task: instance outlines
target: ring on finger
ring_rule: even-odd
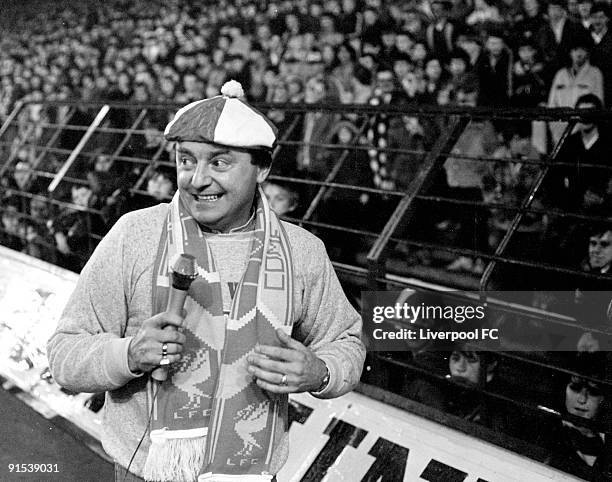
[[[168,354],[168,347],[167,343],[163,343],[162,346],[162,358],[166,358]]]
[[[285,374],[283,374],[280,381],[279,385],[283,386],[287,386],[288,385],[287,380],[287,375]]]

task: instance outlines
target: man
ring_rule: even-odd
[[[491,28],[487,34],[485,46],[485,55],[480,56],[479,61],[475,67],[475,71],[478,77],[480,86],[479,97],[479,104],[485,106],[501,106],[508,105],[512,89],[511,81],[512,77],[512,55],[505,43],[503,31],[500,29],[495,29]]]
[[[591,235],[589,239],[588,257],[585,261],[582,267],[584,271],[600,274],[608,274],[612,265],[612,228],[608,226],[591,229]]]
[[[116,472],[121,480],[126,470],[154,481],[232,480],[271,481],[288,457],[287,393],[310,392],[322,398],[335,397],[351,390],[359,380],[365,350],[360,340],[361,320],[344,295],[320,240],[300,228],[277,220],[259,187],[269,172],[276,131],[264,116],[242,101],[242,86],[231,80],[222,89],[223,95],[192,103],[179,110],[165,132],[166,140],[178,142],[176,154],[178,190],[171,202],[131,213],[120,219],[92,255],[48,345],[49,364],[57,382],[74,391],[107,392],[102,445],[117,462]],[[198,276],[190,286],[182,318],[165,311],[169,287],[169,265],[179,252],[196,258]],[[160,384],[144,374],[169,363],[168,379]],[[144,437],[151,422],[150,438]]]
[[[558,155],[558,159],[562,162],[574,164],[572,166],[558,167],[551,170],[549,178],[555,180],[557,184],[550,194],[555,198],[550,200],[560,206],[565,205],[566,209],[573,211],[580,210],[585,192],[590,188],[599,187],[598,191],[607,188],[607,178],[610,173],[606,168],[612,155],[612,146],[609,140],[601,135],[599,125],[595,122],[581,122],[576,124],[575,132],[566,139]],[[575,105],[575,109],[590,109],[601,110],[603,106],[601,99],[593,94],[586,94],[579,97]],[[582,165],[600,165],[602,168],[592,167],[585,167]],[[605,182],[606,186],[602,186]]]
[[[445,62],[448,60],[448,55],[453,49],[453,45],[455,34],[455,28],[452,22],[449,21],[449,13],[453,3],[449,0],[435,0],[431,2],[431,9],[433,20],[431,24],[426,28],[425,35],[428,49],[431,54]]]
[[[612,64],[609,59],[612,58],[612,35],[608,30],[608,25],[610,16],[608,5],[603,2],[599,2],[594,4],[590,11],[591,19],[591,34],[594,44],[592,51],[591,61],[593,65],[599,68],[602,72],[604,80],[604,100],[606,104],[612,103]]]
[[[548,107],[574,107],[579,97],[588,94],[593,94],[603,100],[603,77],[601,71],[589,63],[589,55],[591,44],[588,39],[577,37],[569,49],[571,61],[570,65],[559,70],[556,74],[549,92]],[[561,137],[566,125],[564,122],[554,122],[549,124],[552,144],[553,147]]]
[[[582,26],[587,30],[591,30],[591,22],[592,24],[591,15],[591,11],[593,4],[593,0],[578,0],[578,6],[579,20]]]
[[[482,157],[491,157],[497,146],[497,136],[491,122],[487,120],[470,122],[453,147],[452,151],[452,157],[448,157],[444,165],[448,189],[447,193],[449,197],[463,201],[483,202],[481,187],[482,180],[486,170],[485,163],[469,161],[469,158]],[[439,226],[448,228],[451,222],[459,224],[455,232],[457,244],[463,248],[469,249],[482,250],[486,248],[486,232],[483,228],[486,212],[477,206],[472,208],[460,204],[459,207],[448,209],[450,219],[442,222]],[[460,106],[476,107],[478,98],[477,83],[466,83],[458,88],[456,96],[456,104]],[[446,267],[452,271],[466,271],[480,274],[484,268],[482,260],[478,259],[474,260],[466,256],[460,256]]]
[[[577,40],[583,41],[590,36],[582,25],[568,18],[567,7],[563,0],[551,0],[548,4],[548,22],[540,27],[539,31],[535,35],[535,39],[540,51],[544,57],[545,64],[549,67],[548,72],[548,81],[549,83],[556,71],[562,67],[566,62],[570,45]]]

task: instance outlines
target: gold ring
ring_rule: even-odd
[[[285,374],[283,374],[280,381],[280,385],[282,386],[286,386],[288,385],[287,380],[287,375]]]
[[[167,343],[163,343],[162,346],[162,358],[166,358],[168,354],[167,350],[168,348],[168,347]]]

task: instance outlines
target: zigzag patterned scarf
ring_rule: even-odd
[[[246,270],[233,299],[229,317],[224,315],[220,280],[211,251],[197,223],[187,212],[177,192],[170,205],[156,260],[153,305],[154,313],[165,311],[168,297],[170,261],[179,253],[192,254],[197,259],[198,276],[189,289],[185,307],[187,314],[183,324],[186,337],[182,359],[170,368],[168,379],[161,384],[153,409],[151,444],[144,470],[144,478],[149,481],[190,481],[271,480],[268,472],[279,422],[287,424],[287,397],[274,395],[260,389],[247,371],[247,358],[257,344],[280,345],[274,329],[281,328],[290,335],[293,321],[293,268],[287,236],[277,217],[270,209],[263,192],[258,189],[254,236]]]

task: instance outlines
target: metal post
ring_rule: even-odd
[[[53,193],[72,165],[80,153],[95,131],[99,126],[111,108],[107,105],[104,105],[100,110],[92,123],[88,128],[84,135],[70,155],[51,183],[48,188],[49,193]]]
[[[20,100],[15,103],[15,105],[13,109],[5,121],[0,128],[0,138],[2,137],[9,126],[14,120],[14,119],[18,114],[24,104],[24,100]]]

